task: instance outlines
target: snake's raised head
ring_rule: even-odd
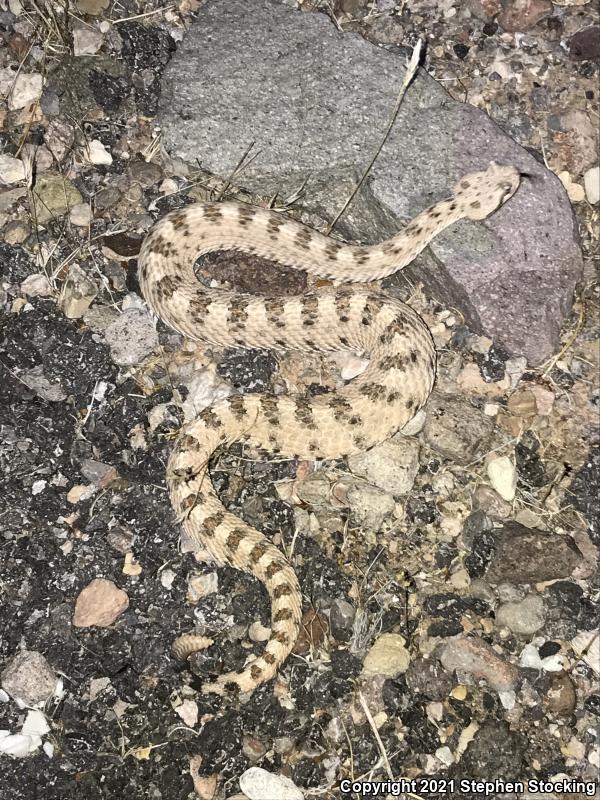
[[[465,217],[475,220],[480,220],[489,216],[513,196],[520,184],[521,174],[515,167],[502,165],[491,162],[487,170],[480,172],[475,172],[464,175],[454,188],[453,195]]]

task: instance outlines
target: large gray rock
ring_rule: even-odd
[[[196,22],[165,72],[161,105],[163,142],[169,153],[228,177],[252,141],[257,156],[234,180],[252,190],[284,196],[297,190],[307,178],[304,206],[330,220],[369,161],[386,128],[404,73],[405,58],[374,46],[354,34],[341,34],[324,15],[298,12],[273,0],[211,0],[200,9]],[[490,160],[512,164],[531,176],[509,203],[485,223],[462,222],[437,238],[416,269],[430,291],[446,304],[459,307],[474,330],[486,333],[513,354],[523,354],[535,365],[548,358],[557,346],[561,321],[570,309],[574,286],[583,268],[571,206],[559,181],[480,110],[452,100],[442,87],[421,70],[406,96],[389,139],[372,170],[366,187],[337,227],[342,234],[368,243],[390,236],[400,223],[446,193],[463,173],[487,167]]]

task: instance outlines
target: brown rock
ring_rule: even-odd
[[[77,627],[88,627],[93,626],[108,627],[128,608],[129,600],[126,592],[120,589],[110,580],[99,578],[91,581],[80,593],[76,602],[73,620],[73,625]]]
[[[544,697],[544,701],[548,709],[553,713],[562,716],[570,716],[573,712],[576,705],[577,699],[575,687],[569,675],[565,673],[560,673],[552,676],[550,685]]]
[[[536,397],[532,392],[526,389],[522,389],[513,393],[508,400],[508,407],[511,413],[519,417],[525,418],[533,416],[537,413]]]
[[[509,582],[515,584],[544,582],[570,576],[575,567],[582,561],[582,555],[571,537],[549,533],[533,528],[528,528],[514,521],[504,523],[503,528],[497,533],[494,552],[485,574],[486,579],[493,583]]]
[[[502,0],[502,9],[497,18],[498,24],[507,32],[525,31],[532,28],[541,20],[552,15],[554,9],[551,0]]]
[[[486,22],[492,21],[502,8],[501,0],[468,0],[467,4],[469,9],[474,16]]]
[[[472,500],[474,510],[481,509],[489,516],[494,518],[505,519],[512,513],[512,504],[507,502],[490,487],[482,485],[477,487],[473,495]]]
[[[509,663],[503,660],[487,643],[480,639],[468,637],[458,637],[446,645],[441,653],[440,660],[445,669],[466,672],[476,679],[485,679],[489,686],[499,692],[509,690],[515,685],[518,670]]]
[[[566,170],[573,175],[581,175],[589,168],[595,165],[597,161],[597,132],[596,127],[586,112],[580,109],[571,109],[553,119],[553,142],[560,169]]]
[[[427,417],[424,429],[424,435],[427,443],[435,452],[460,464],[464,465],[483,455],[494,429],[494,423],[482,412],[461,398],[448,395],[434,395],[429,402],[427,408]]]

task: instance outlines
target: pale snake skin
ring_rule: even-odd
[[[263,297],[204,287],[195,277],[193,266],[198,256],[211,251],[233,249],[251,253],[339,282],[369,282],[389,275],[409,264],[437,234],[460,218],[483,220],[510,198],[519,186],[520,176],[516,168],[491,163],[486,171],[467,174],[456,185],[451,196],[423,211],[392,239],[367,248],[341,243],[275,212],[236,202],[198,203],[169,214],[156,225],[143,242],[138,264],[140,286],[147,302],[165,323],[189,338],[223,346],[304,351],[360,350],[371,358],[366,370],[341,390],[307,399],[263,394],[235,394],[206,409],[183,428],[167,465],[167,480],[172,504],[188,535],[220,564],[229,564],[260,579],[271,597],[271,635],[263,651],[239,673],[228,673],[203,686],[203,691],[223,693],[224,688],[249,692],[273,677],[295,644],[301,622],[302,598],[296,575],[284,555],[259,532],[222,507],[206,470],[210,457],[219,447],[240,441],[278,457],[301,459],[334,459],[365,450],[391,437],[417,413],[429,396],[435,379],[435,350],[429,330],[418,314],[402,302],[365,287],[338,286],[291,297]],[[175,641],[172,652],[182,659],[212,641],[186,634]]]

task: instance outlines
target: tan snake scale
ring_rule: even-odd
[[[198,256],[211,251],[229,249],[245,251],[346,284],[372,281],[394,273],[412,261],[436,235],[460,218],[483,220],[513,195],[521,178],[516,168],[491,164],[486,171],[467,174],[455,186],[451,196],[423,211],[398,234],[384,243],[367,247],[344,244],[270,210],[233,202],[195,204],[166,215],[146,237],[139,258],[139,280],[145,299],[164,322],[187,337],[218,345],[302,351],[352,350],[365,352],[371,360],[365,371],[339,391],[306,399],[265,394],[233,395],[206,409],[183,428],[168,463],[167,480],[172,504],[188,535],[220,564],[228,564],[256,576],[265,586],[271,598],[271,635],[262,653],[247,664],[242,672],[223,674],[202,689],[222,693],[225,688],[248,692],[273,677],[293,647],[299,631],[302,609],[301,593],[295,573],[283,554],[258,531],[225,510],[214,490],[206,467],[216,449],[240,441],[281,457],[308,459],[338,458],[367,449],[387,439],[407,423],[426,402],[435,379],[435,350],[429,330],[417,313],[401,302],[364,286],[342,285],[293,297],[264,297],[206,288],[197,281],[192,267]],[[211,641],[191,635],[179,637],[173,645],[174,654],[182,659]]]

